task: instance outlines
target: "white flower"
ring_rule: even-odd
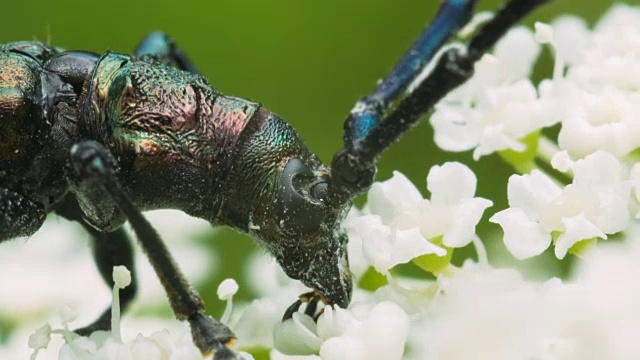
[[[89,337],[78,337],[66,344],[60,349],[59,360],[136,360],[197,360],[202,359],[202,355],[189,339],[189,330],[185,328],[183,334],[175,339],[167,329],[156,332],[149,336],[144,336],[140,334],[133,340],[122,342],[117,341],[105,334],[97,332]]]
[[[563,258],[571,247],[579,241],[594,238],[607,238],[607,234],[613,234],[625,229],[629,222],[629,201],[631,186],[626,169],[614,156],[601,150],[581,160],[572,162],[566,153],[559,153],[552,163],[563,170],[571,169],[574,174],[574,182],[562,189],[542,173],[536,170],[529,175],[514,175],[509,179],[508,192],[510,208],[497,213],[489,220],[501,225],[505,234],[504,238],[506,246],[515,257],[522,259],[537,255],[546,249],[551,242],[553,232],[560,234],[556,241],[555,253],[558,258]]]
[[[581,327],[588,314],[587,302],[581,287],[564,284],[556,278],[540,284],[526,282],[516,271],[505,269],[463,269],[452,277],[439,279],[440,286],[436,297],[426,312],[412,323],[408,345],[410,352],[405,358],[409,360],[434,359],[563,359],[602,358],[594,349],[603,333],[595,326]]]
[[[475,234],[475,227],[486,208],[493,204],[488,200],[474,197],[476,186],[476,176],[465,166],[459,163],[447,163],[442,166],[433,166],[427,178],[428,188],[431,193],[431,201],[423,199],[420,193],[406,177],[397,171],[390,180],[374,184],[369,193],[367,207],[362,215],[348,217],[344,224],[350,237],[362,239],[362,251],[366,260],[382,273],[398,264],[407,262],[418,256],[427,254],[446,255],[446,249],[430,241],[438,238],[445,247],[462,247],[468,244]]]
[[[300,354],[319,354],[322,360],[354,360],[383,359],[388,360],[401,359],[404,351],[404,346],[409,330],[409,317],[397,304],[390,302],[382,302],[372,306],[362,304],[349,311],[339,308],[326,307],[316,325],[311,318],[301,313],[295,313],[292,319],[288,320],[276,327],[274,336],[278,350],[285,353]]]
[[[242,349],[257,346],[262,346],[273,349],[273,329],[275,325],[281,322],[284,312],[301,294],[310,291],[298,282],[288,278],[274,259],[264,254],[257,253],[252,255],[247,264],[246,275],[248,287],[256,294],[257,298],[245,306],[235,310],[229,325],[238,338],[237,347]]]
[[[34,333],[29,336],[28,344],[29,348],[33,349],[34,353],[32,354],[31,359],[35,359],[39,351],[47,348],[51,340],[51,333],[52,329],[48,323],[40,328]]]
[[[469,244],[475,234],[475,227],[480,220],[485,209],[492,206],[492,201],[483,198],[475,197],[477,179],[474,173],[465,165],[455,162],[448,162],[441,166],[433,166],[427,177],[427,187],[431,194],[431,203],[423,203],[421,220],[423,225],[420,229],[431,238],[442,235],[444,245],[450,247],[463,247]]]
[[[34,360],[38,359],[39,350],[47,347],[52,332],[65,338],[65,344],[61,347],[58,359],[63,360],[176,360],[201,359],[202,356],[191,340],[185,341],[174,341],[168,330],[163,330],[147,337],[140,334],[132,341],[122,341],[120,318],[120,306],[118,294],[119,290],[126,287],[130,281],[130,272],[123,266],[116,266],[113,270],[113,299],[111,311],[111,332],[101,331],[95,331],[88,337],[77,335],[69,330],[70,315],[63,315],[63,328],[54,330],[47,326],[39,329],[29,339],[29,346],[35,350],[30,359]],[[183,332],[189,332],[188,328],[183,328]]]
[[[518,259],[524,259],[538,255],[548,248],[551,243],[551,234],[542,227],[535,218],[529,217],[524,210],[520,208],[513,207],[508,209],[501,211],[492,216],[489,221],[499,224],[502,228],[504,232],[504,241],[505,245],[512,255]]]
[[[584,54],[590,43],[590,32],[584,19],[573,16],[561,16],[552,21],[551,25],[553,29],[553,46],[557,56],[563,59],[566,64],[572,65],[582,61]]]
[[[269,355],[270,356],[270,360],[320,360],[320,357],[316,355],[285,355],[276,350],[272,350]]]
[[[436,105],[436,110],[430,120],[435,132],[435,143],[444,150],[459,151],[474,149],[473,157],[477,160],[482,156],[507,149],[522,152],[527,148],[520,140],[529,134],[545,126],[549,126],[547,119],[541,114],[536,90],[529,80],[521,80],[516,82],[486,89],[478,98],[473,107],[467,106],[463,104],[442,102]]]
[[[538,56],[540,49],[530,30],[523,28],[514,28],[497,44],[493,55],[485,55],[476,65],[476,71],[473,77],[466,83],[446,96],[444,100],[436,105],[436,110],[430,120],[435,132],[434,140],[441,149],[452,151],[462,151],[474,149],[474,160],[497,151],[510,149],[521,152],[525,150],[525,145],[519,140],[540,128],[550,125],[549,121],[540,114],[536,90],[529,80],[525,80]]]
[[[467,106],[472,105],[481,95],[485,89],[504,85],[527,78],[530,74],[531,70],[541,51],[540,45],[534,40],[534,35],[530,29],[520,26],[511,29],[496,45],[492,54],[487,54],[476,63],[473,77],[463,85],[455,89],[445,97],[444,102],[449,103],[460,103]]]
[[[308,330],[298,334],[295,324],[301,322],[305,324],[304,329],[310,328],[315,330],[315,323],[307,316],[300,312],[294,313],[292,320],[283,323],[282,319],[284,312],[301,294],[310,291],[297,281],[293,280],[286,276],[280,266],[268,255],[255,253],[251,258],[247,269],[248,285],[259,297],[240,310],[235,311],[237,316],[232,318],[229,323],[232,330],[238,338],[236,346],[241,349],[248,349],[252,347],[261,347],[274,348],[274,342],[278,342],[278,336],[282,339],[284,333],[285,344],[278,348],[290,354],[317,354],[320,346],[316,335],[309,335]],[[360,302],[371,300],[369,293],[354,286],[351,309]],[[338,314],[333,316],[335,320],[342,324],[342,316],[348,311],[343,309],[336,309],[328,311],[320,318],[319,323],[326,323],[330,319],[325,315],[331,312]],[[350,261],[355,258],[362,257],[362,246],[350,249]],[[286,355],[274,350],[275,358],[289,359]],[[321,327],[321,336],[328,338],[327,326]],[[274,328],[280,329],[278,334],[274,340]],[[306,345],[309,340],[313,346]],[[302,305],[301,312],[306,308]],[[356,240],[354,244],[359,244]],[[292,332],[287,333],[288,329]]]
[[[640,146],[640,95],[625,92],[609,86],[596,94],[574,89],[573,98],[565,100],[565,108],[563,116],[562,125],[558,138],[560,148],[567,150],[573,157],[581,158],[598,150],[605,150],[618,157],[626,155]]]
[[[598,357],[613,359],[638,358],[640,354],[640,344],[637,340],[636,334],[640,333],[640,310],[637,305],[640,300],[640,287],[635,280],[640,276],[640,247],[638,247],[637,223],[622,243],[608,244],[589,254],[578,266],[574,276],[586,289],[583,301],[590,306],[589,313],[585,315],[586,325],[598,329],[604,335],[595,343],[590,346],[606,349],[608,353]]]
[[[590,45],[584,55],[582,61],[569,69],[568,78],[587,89],[601,88],[607,86],[613,86],[625,91],[637,91],[640,87],[640,10],[624,4],[616,4],[603,16],[596,26],[591,37]]]
[[[327,309],[316,325],[301,313],[289,322],[290,327],[280,337],[292,347],[307,346],[308,352],[319,351],[321,359],[391,359],[400,358],[409,360],[432,359],[575,359],[636,358],[640,353],[636,335],[640,330],[640,312],[637,306],[640,296],[640,286],[634,281],[640,274],[640,247],[616,245],[589,254],[580,265],[573,282],[564,282],[554,278],[541,283],[528,282],[516,271],[508,269],[495,269],[466,265],[450,277],[439,276],[435,296],[426,309],[409,317],[407,337],[402,342],[397,329],[405,330],[405,315],[391,302],[380,303],[376,307],[386,306],[376,315],[371,305],[361,304],[350,310]],[[638,230],[630,228],[628,240],[638,240]],[[308,356],[295,359],[318,359],[318,357]],[[289,357],[278,355],[277,359],[288,360]]]
[[[553,27],[545,23],[540,22],[535,22],[535,40],[541,44],[545,44],[553,42],[554,34]]]

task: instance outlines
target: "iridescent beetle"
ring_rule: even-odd
[[[159,236],[141,214],[142,209],[175,208],[216,225],[227,225],[251,235],[266,247],[290,277],[299,280],[314,291],[303,295],[284,313],[287,319],[306,301],[313,310],[318,301],[347,308],[353,287],[346,252],[347,239],[340,226],[355,197],[368,190],[374,180],[376,159],[442,97],[472,76],[474,65],[508,29],[545,0],[512,0],[478,31],[465,48],[451,48],[443,52],[430,74],[392,109],[386,111],[453,34],[470,20],[476,0],[445,0],[433,22],[372,94],[360,100],[345,122],[344,148],[335,155],[328,169],[305,146],[289,124],[253,101],[220,95],[201,77],[183,52],[164,35],[156,32],[142,41],[132,57],[108,52],[102,55],[76,51],[62,52],[39,42],[19,42],[0,45],[0,242],[37,232],[49,211],[81,223],[94,239],[96,261],[105,280],[111,284],[110,271],[115,264],[133,268],[132,248],[121,226],[128,219],[166,291],[176,318],[190,322],[194,342],[203,353],[214,352],[216,360],[236,358],[229,346],[235,335],[224,325],[204,313],[203,301],[182,275]],[[110,328],[109,310],[81,332]],[[135,285],[121,292],[121,303],[126,306],[135,294]]]

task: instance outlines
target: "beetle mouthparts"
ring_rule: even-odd
[[[304,312],[307,315],[313,318],[314,321],[317,321],[319,317],[324,311],[324,307],[323,305],[318,312],[318,304],[321,302],[326,305],[333,305],[327,298],[320,293],[316,291],[305,293],[299,296],[299,299],[295,302],[288,308],[283,316],[283,322],[292,318],[293,314],[299,311],[302,305],[302,304],[306,304]]]

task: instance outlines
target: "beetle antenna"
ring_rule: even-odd
[[[385,117],[384,114],[388,106],[408,85],[419,73],[422,68],[437,52],[445,41],[470,20],[476,0],[447,0],[442,5],[434,20],[387,78],[383,80],[374,93],[359,101],[345,122],[345,147],[334,156],[332,163],[332,182],[330,190],[331,198],[344,201],[368,190],[372,183],[375,172],[375,164],[380,154],[414,125],[423,115],[452,90],[465,82],[473,75],[475,63],[513,26],[529,13],[550,0],[511,0],[505,5],[478,31],[465,48],[450,48],[440,56],[432,72]]]

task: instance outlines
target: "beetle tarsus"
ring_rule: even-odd
[[[209,316],[199,313],[197,313],[188,318],[190,324],[193,341],[203,355],[207,355],[213,352],[215,360],[237,359],[235,352],[228,347],[235,341],[236,337],[228,327]]]

